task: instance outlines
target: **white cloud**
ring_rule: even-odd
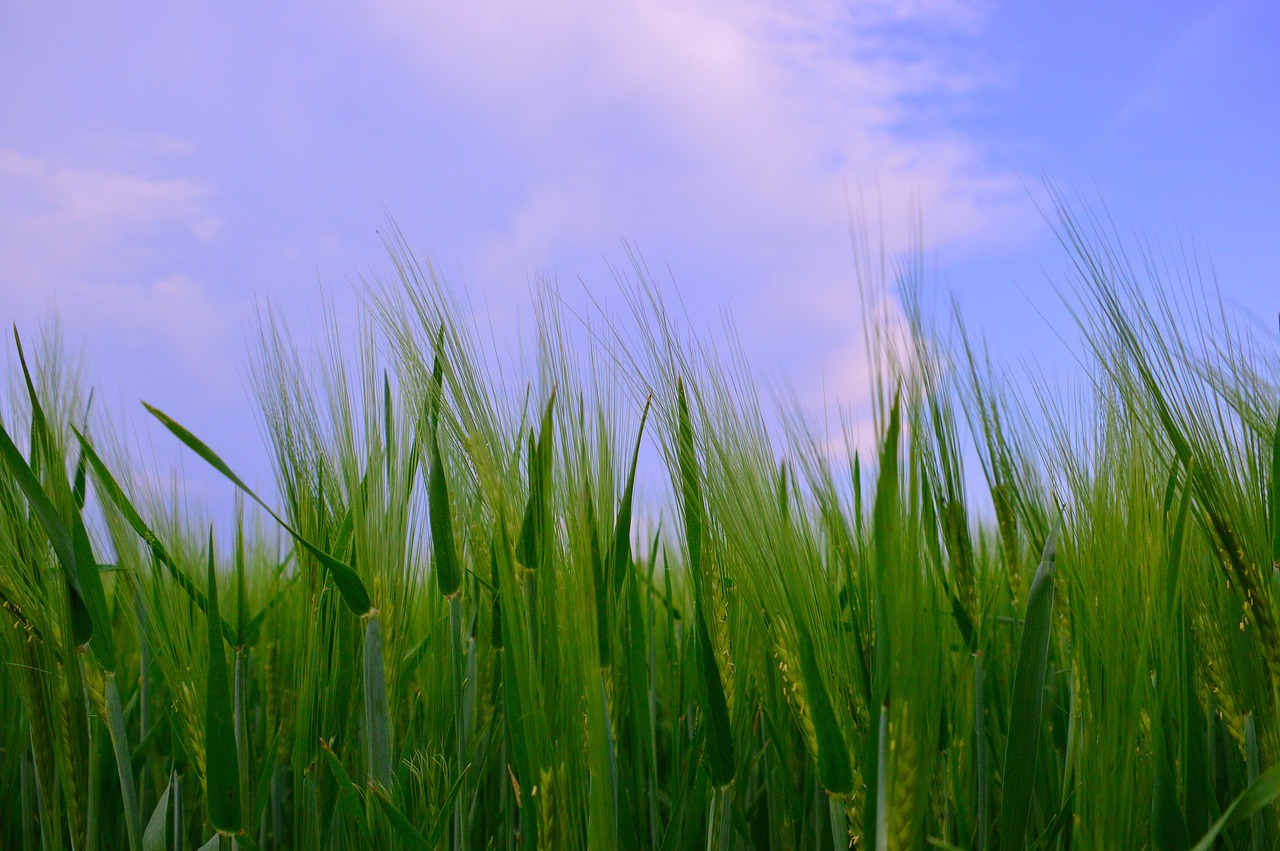
[[[113,343],[135,351],[159,352],[183,368],[189,377],[225,385],[231,377],[230,368],[218,354],[223,342],[223,320],[200,283],[156,259],[163,242],[175,233],[194,245],[215,240],[222,222],[205,203],[212,194],[210,186],[187,178],[159,179],[97,166],[76,164],[0,148],[0,308],[12,316],[42,315],[51,309],[79,333],[101,334]]]
[[[771,335],[775,351],[796,334],[838,358],[858,325],[845,189],[863,186],[877,195],[889,253],[907,249],[912,203],[924,213],[926,250],[966,240],[1007,238],[1024,193],[1015,177],[987,169],[978,145],[945,125],[915,127],[922,98],[941,104],[927,114],[946,117],[948,101],[982,84],[982,70],[951,61],[939,46],[981,31],[981,6],[960,0],[875,0],[853,3],[684,0],[593,2],[428,4],[399,0],[374,3],[372,34],[416,74],[431,101],[471,116],[508,143],[524,188],[523,201],[476,241],[475,257],[461,259],[478,278],[515,284],[569,256],[599,256],[624,235],[659,264],[684,250],[723,260],[725,281],[716,296],[732,303],[744,334],[758,339]],[[827,391],[841,398],[866,395],[853,370],[829,371]],[[821,395],[817,380],[800,384],[802,394]],[[679,284],[707,289],[707,283],[679,279]]]
[[[0,221],[3,225],[4,264],[0,269],[8,289],[30,290],[49,287],[66,275],[101,274],[132,257],[120,252],[163,227],[178,226],[206,243],[215,237],[221,222],[205,209],[204,202],[211,193],[209,186],[189,179],[155,179],[107,168],[77,165],[0,148]]]

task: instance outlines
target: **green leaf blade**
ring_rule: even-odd
[[[375,613],[370,617],[366,626],[364,648],[364,692],[366,732],[370,783],[386,788],[390,788],[392,776],[392,748],[390,714],[386,682],[382,637],[379,616]]]
[[[853,777],[849,752],[834,711],[820,668],[810,633],[802,624],[797,624],[801,671],[805,692],[810,708],[818,749],[819,778],[824,788],[834,795],[847,795],[853,792]]]
[[[1005,754],[1003,778],[1004,797],[1001,823],[1003,848],[1023,849],[1034,793],[1034,786],[1052,622],[1057,530],[1046,541],[1041,562],[1033,579],[1028,598],[1024,627],[1015,670],[1009,732]]]
[[[362,581],[350,566],[309,541],[284,520],[235,474],[227,464],[210,448],[183,426],[158,409],[143,402],[145,408],[185,445],[208,463],[262,508],[305,549],[316,558],[329,573],[344,601],[353,613],[360,617],[367,614],[372,607],[372,602]]]
[[[212,531],[209,536],[208,571],[208,608],[206,612],[207,637],[209,655],[205,711],[206,753],[206,802],[210,824],[221,834],[235,834],[242,828],[240,776],[228,670],[224,652],[218,603]]]

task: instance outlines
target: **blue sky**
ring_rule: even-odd
[[[274,304],[304,341],[321,322],[323,285],[342,314],[355,302],[349,282],[390,271],[378,234],[391,215],[414,247],[487,306],[497,328],[515,328],[535,275],[555,276],[571,299],[585,289],[621,306],[611,267],[627,266],[626,241],[678,289],[694,320],[717,326],[722,308],[732,311],[746,352],[765,375],[787,374],[815,412],[824,398],[856,403],[865,394],[848,201],[862,196],[890,251],[905,249],[913,204],[919,207],[930,285],[954,297],[1005,360],[1069,369],[1069,353],[1053,336],[1066,321],[1052,286],[1065,280],[1067,262],[1032,203],[1045,175],[1105,205],[1123,232],[1211,253],[1225,298],[1268,323],[1280,306],[1279,235],[1280,11],[1270,2],[1025,4],[958,0],[586,2],[432,4],[399,0],[361,2],[0,4],[0,312],[31,337],[55,309],[70,343],[83,347],[102,399],[131,412],[143,397],[190,425],[263,485],[270,479],[244,383],[247,334],[259,305]],[[162,460],[179,453],[157,437]]]

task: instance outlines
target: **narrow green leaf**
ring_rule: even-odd
[[[596,617],[596,631],[598,660],[601,668],[609,668],[612,663],[612,632],[610,627],[612,606],[605,574],[604,558],[602,552],[594,504],[589,487],[584,485],[583,499],[586,518],[589,557],[591,561]]]
[[[434,848],[436,843],[430,842],[416,829],[405,815],[397,808],[391,802],[383,791],[375,787],[374,796],[390,823],[397,837],[405,848],[415,851],[430,851]]]
[[[313,544],[286,522],[243,482],[217,454],[185,428],[160,410],[144,403],[144,407],[184,444],[202,458],[261,507],[305,549],[315,557],[328,571],[344,600],[353,613],[359,616],[365,615],[372,606],[368,593],[359,577],[350,566]]]
[[[142,831],[130,752],[118,688],[113,674],[107,674],[105,684],[104,693],[107,715],[106,720],[114,753],[121,786],[127,832],[130,848],[137,851],[142,847]]]
[[[464,769],[457,777],[443,802],[435,820],[433,824],[424,837],[428,847],[435,848],[440,843],[443,832],[448,822],[448,814],[455,807],[467,776],[467,769]],[[375,794],[385,797],[381,790],[375,790]]]
[[[1068,823],[1072,820],[1072,816],[1074,812],[1074,796],[1079,786],[1075,786],[1065,797],[1061,805],[1051,819],[1045,829],[1032,845],[1031,851],[1040,851],[1053,847],[1060,847],[1055,844]]]
[[[724,689],[706,621],[702,599],[702,517],[704,508],[691,419],[687,398],[682,379],[677,379],[677,451],[683,501],[683,511],[691,576],[694,592],[694,618],[697,637],[701,678],[706,699],[705,710],[707,717],[706,729],[707,741],[704,755],[713,787],[724,787],[737,775],[731,725]]]
[[[441,324],[433,364],[431,384],[428,395],[428,455],[428,512],[434,558],[433,568],[440,593],[448,599],[461,590],[461,573],[454,542],[448,484],[438,443],[439,425],[443,403],[443,357],[445,326]]]
[[[704,509],[689,406],[682,380],[677,379],[677,450],[681,481],[681,492],[683,499],[683,512],[690,567],[696,588],[701,576],[702,517]]]
[[[428,510],[434,556],[434,569],[439,591],[446,598],[452,597],[461,590],[461,573],[454,543],[452,517],[447,481],[439,448],[437,436],[433,433],[430,438],[430,456],[428,490]]]
[[[535,570],[542,567],[547,548],[546,541],[551,533],[549,503],[551,488],[551,474],[554,448],[553,439],[553,411],[556,395],[554,389],[544,410],[540,430],[536,437],[530,431],[528,447],[528,462],[529,492],[517,545],[517,558],[526,568]]]
[[[83,447],[77,456],[72,491],[73,501],[77,511],[83,512],[86,503],[87,493],[87,465]]]
[[[847,795],[853,791],[853,777],[849,753],[822,676],[810,633],[802,623],[796,623],[800,657],[801,671],[806,697],[809,704],[817,741],[819,778],[824,788],[834,795]]]
[[[656,764],[654,720],[649,701],[650,677],[652,673],[648,655],[650,638],[647,634],[644,614],[641,604],[639,571],[631,569],[629,579],[623,586],[623,598],[627,607],[626,652],[626,681],[630,705],[633,771],[634,780],[629,791],[635,803],[636,815],[649,812],[647,796],[649,789],[645,772]],[[627,833],[637,837],[636,845],[650,848],[657,838],[649,836],[646,830],[648,819],[637,817],[635,826]],[[730,739],[728,757],[732,760],[732,743]],[[718,767],[718,774],[724,774],[722,767]]]
[[[178,568],[159,539],[143,520],[114,477],[83,434],[72,428],[90,465],[94,471],[100,496],[112,503],[130,526],[148,546],[154,556],[169,572],[172,577],[203,614],[207,610],[207,602],[204,594],[186,574]],[[223,634],[229,644],[233,646],[254,643],[237,637],[229,624],[223,619]]]
[[[1276,765],[1264,772],[1237,797],[1223,812],[1221,816],[1193,848],[1192,851],[1210,851],[1219,835],[1225,830],[1229,830],[1247,819],[1280,796],[1280,765]]]
[[[1206,832],[1217,809],[1216,797],[1211,787],[1212,726],[1200,704],[1195,677],[1184,676],[1180,703],[1184,708],[1183,725],[1190,734],[1183,737],[1182,777],[1185,800],[1185,812],[1189,836],[1198,836]],[[1183,628],[1181,632],[1181,648],[1183,671],[1193,671],[1199,652],[1189,629]]]
[[[736,763],[732,733],[726,698],[713,647],[701,606],[695,606],[695,615],[700,651],[700,665],[706,698],[707,730],[707,749],[705,754],[712,783],[715,787],[720,788],[731,782],[736,774]]]
[[[646,399],[629,469],[627,481],[620,500],[614,528],[613,546],[606,564],[606,573],[612,576],[614,596],[619,593],[631,561],[630,544],[633,496],[638,459],[644,429],[651,403],[651,397]]]
[[[702,815],[706,810],[709,779],[707,774],[699,770],[703,755],[702,751],[706,733],[706,727],[698,727],[687,752],[687,768],[682,774],[671,817],[659,851],[669,851],[676,848],[698,848],[700,844],[696,835]]]
[[[1194,457],[1187,465],[1187,479],[1180,498],[1169,544],[1166,575],[1165,602],[1173,612],[1177,594],[1178,580],[1181,569],[1181,557],[1192,491],[1192,480],[1195,463]]]
[[[1154,751],[1152,809],[1151,823],[1152,841],[1157,851],[1186,851],[1192,845],[1186,822],[1178,801],[1174,768],[1170,759],[1166,740],[1168,736],[1168,710],[1162,707],[1159,728],[1153,729]]]
[[[536,670],[523,597],[514,578],[513,546],[506,531],[506,519],[500,512],[496,525],[498,532],[495,542],[498,559],[497,575],[504,611],[501,626],[503,633],[503,650],[501,654],[501,679],[505,718],[509,735],[513,778],[524,789],[517,806],[526,848],[537,848],[540,798],[529,793],[539,779],[548,738],[545,732],[545,721],[534,695],[535,683],[528,672]]]
[[[33,422],[33,429],[38,430],[40,439],[47,438],[47,422],[25,357],[25,353],[16,324],[12,328],[16,349],[32,409],[31,414]]]
[[[892,588],[890,577],[899,560],[900,489],[899,452],[901,425],[901,386],[896,389],[879,456],[879,466],[873,500],[871,533],[874,546],[872,567],[874,580],[870,602],[872,625],[867,631],[872,640],[869,679],[869,710],[871,729],[879,730],[879,725],[887,722],[884,716],[889,702],[891,629],[888,614],[888,598]],[[868,783],[867,796],[870,801],[887,791],[882,787],[884,770],[879,737],[868,736],[865,741],[862,770]],[[864,807],[863,830],[869,847],[880,848],[887,838],[882,829],[879,807]],[[855,459],[855,490],[860,493],[860,470]]]
[[[619,786],[617,760],[609,706],[608,687],[609,673],[602,668],[599,674],[598,694],[586,716],[586,741],[587,769],[593,778],[589,786],[586,837],[587,848],[606,848],[615,844],[618,831]],[[606,782],[595,778],[608,778]]]
[[[384,453],[386,478],[389,487],[393,476],[395,459],[394,454],[394,422],[392,397],[388,374],[384,369],[383,379],[384,400],[384,415],[383,419],[384,427],[384,444],[383,449]]]
[[[94,625],[94,640],[89,644],[95,659],[107,672],[114,672],[116,668],[115,640],[112,631],[110,610],[107,603],[105,591],[96,557],[93,552],[85,523],[80,513],[76,510],[70,516],[70,530],[75,560],[75,568],[84,599]]]
[[[143,851],[168,851],[167,836],[168,814],[170,793],[173,786],[173,776],[171,772],[169,781],[149,819],[143,836],[142,845]]]
[[[218,605],[212,529],[210,529],[208,547],[208,609],[206,613],[207,635],[209,656],[205,712],[206,732],[206,802],[210,823],[216,831],[226,834],[235,834],[242,828],[241,793],[239,787],[239,764],[236,745],[234,720]]]
[[[1252,784],[1258,779],[1260,766],[1260,758],[1256,720],[1253,713],[1248,713],[1245,718],[1246,762],[1246,774],[1248,782]],[[1251,816],[1251,842],[1253,851],[1262,851],[1266,843],[1265,830],[1265,824],[1261,813],[1256,813]]]
[[[338,800],[342,803],[343,811],[347,813],[365,842],[364,847],[368,847],[369,834],[363,796],[335,753],[326,741],[320,740],[321,752],[338,785]]]
[[[502,617],[502,604],[498,573],[498,565],[496,549],[497,542],[493,540],[490,547],[490,580],[492,588],[492,601],[490,637],[492,646],[496,651],[504,648]]]
[[[974,699],[974,749],[976,797],[977,847],[984,850],[987,846],[988,826],[988,801],[989,797],[988,778],[989,755],[987,745],[985,699],[985,671],[981,652],[974,652],[972,656]]]
[[[443,403],[444,383],[444,353],[445,325],[442,323],[438,334],[432,369],[431,390],[428,401],[429,407],[429,417],[432,422],[431,431],[435,432]]]
[[[369,619],[366,626],[364,648],[364,700],[369,777],[369,782],[385,788],[390,788],[392,774],[391,754],[392,750],[390,715],[382,647],[382,639],[379,615],[375,612]]]
[[[258,777],[254,786],[254,797],[252,810],[255,822],[260,819],[268,801],[270,784],[275,770],[282,726],[277,726],[276,730],[269,742],[265,751]]]
[[[888,722],[889,714],[889,703],[880,706],[877,717],[876,758],[876,778],[874,816],[874,839],[876,851],[887,851],[890,839],[888,827],[889,811],[889,769],[888,764],[889,742]]]
[[[779,465],[778,480],[778,505],[779,513],[785,524],[790,519],[790,498],[788,484],[788,470],[785,458]]]
[[[1004,797],[1001,822],[1002,846],[1017,851],[1025,846],[1025,839],[1032,802],[1051,632],[1054,595],[1055,554],[1058,533],[1055,529],[1046,542],[1041,562],[1033,579],[1028,597],[1024,625],[1015,672],[1003,774]]]
[[[1272,442],[1272,457],[1269,486],[1269,512],[1271,539],[1271,549],[1273,569],[1280,571],[1280,414],[1278,414]]]
[[[242,511],[239,511],[236,521],[234,571],[236,606],[236,617],[235,634],[240,637],[245,635],[249,616],[248,611],[247,585],[245,571],[246,564],[245,549],[244,519]]]
[[[899,518],[899,439],[901,427],[901,388],[896,391],[880,455],[880,461],[872,514],[872,530],[875,543],[874,564],[876,584],[874,592],[874,609],[875,613],[872,676],[872,699],[878,705],[886,702],[889,689],[890,654],[891,639],[887,605],[891,572],[897,562],[897,545]]]
[[[33,472],[4,428],[0,425],[0,457],[26,498],[29,506],[49,539],[67,585],[72,619],[73,637],[77,645],[82,647],[90,643],[94,628],[94,619],[85,597],[76,563],[75,548],[71,534]],[[114,666],[104,665],[109,671]]]

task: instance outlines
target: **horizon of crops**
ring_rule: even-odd
[[[229,529],[195,522],[178,499],[154,486],[52,340],[33,349],[14,331],[16,366],[0,426],[0,847],[25,849],[526,848],[1271,848],[1280,838],[1275,801],[1280,787],[1280,348],[1228,315],[1187,264],[1125,254],[1113,231],[1057,201],[1055,225],[1076,272],[1070,299],[1083,341],[1083,391],[1039,386],[1020,397],[960,323],[923,315],[920,264],[909,257],[890,281],[864,250],[859,257],[876,432],[873,451],[836,453],[793,403],[766,408],[739,353],[719,354],[675,320],[644,275],[626,292],[631,317],[573,318],[552,294],[540,302],[530,376],[494,370],[449,290],[396,239],[389,244],[397,281],[370,289],[357,355],[304,363],[286,328],[270,313],[260,319],[249,379],[272,457],[278,498],[261,500],[190,424],[147,408],[189,451],[235,484],[240,494]],[[651,446],[674,499],[643,534],[632,502],[642,446]]]

